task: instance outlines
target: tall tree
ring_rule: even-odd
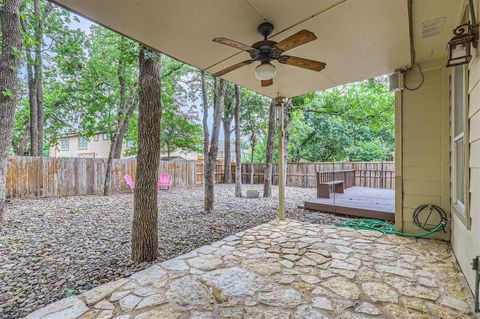
[[[0,0],[0,23],[1,41],[0,64],[0,225],[2,224],[4,207],[6,196],[6,174],[8,155],[11,144],[15,110],[17,103],[19,86],[18,73],[21,60],[22,38],[20,27],[20,20],[19,16],[20,0]]]
[[[128,69],[135,65],[134,61],[134,57],[137,52],[137,46],[124,37],[119,36],[118,43],[118,57],[117,70],[119,89],[118,108],[117,113],[118,117],[116,127],[111,136],[111,141],[108,159],[107,158],[106,173],[104,183],[104,195],[106,196],[110,194],[111,182],[111,174],[113,159],[116,158],[120,158],[122,149],[124,136],[128,128],[129,121],[137,105],[137,83],[133,83],[130,87],[130,91],[128,95],[129,84],[127,78],[128,74]]]
[[[223,118],[224,146],[224,184],[231,184],[231,161],[232,163],[231,154],[231,124],[233,119],[235,106],[234,99],[235,99],[234,92],[234,88],[232,84],[227,84],[227,87],[225,95],[225,104]]]
[[[173,110],[164,106],[161,108],[163,109],[162,122],[161,126],[162,128],[162,133],[161,146],[162,154],[167,154],[169,160],[172,153],[177,150],[199,152],[202,148],[202,129],[201,125],[193,123],[188,119],[188,115],[180,113],[178,110]]]
[[[53,9],[52,3],[48,1],[36,0],[26,0],[24,7],[24,19],[22,19],[22,25],[24,33],[27,77],[29,95],[30,115],[30,151],[32,156],[43,156],[44,134],[44,108],[43,85],[43,71],[44,65],[43,58],[45,29],[45,25]],[[33,51],[33,56],[30,52]]]
[[[158,226],[157,183],[160,154],[160,140],[161,106],[160,97],[161,93],[160,72],[160,55],[142,46],[139,55],[139,112],[138,145],[136,184],[134,195],[134,214],[132,230],[132,259],[136,262],[152,261],[156,259],[158,244]]]
[[[242,184],[242,171],[241,136],[240,116],[241,114],[241,94],[239,86],[235,84],[234,88],[235,94],[235,110],[234,114],[235,124],[235,149],[236,161],[235,184],[235,197],[242,197],[242,192],[241,188]]]
[[[205,73],[202,69],[200,76],[201,76],[201,89],[202,95],[203,117],[202,121],[203,129],[203,149],[204,161],[206,161],[208,155],[210,135],[209,136],[208,120],[209,106],[207,86],[207,82]]]
[[[269,110],[269,114],[268,129],[267,136],[265,161],[266,165],[265,166],[264,184],[263,197],[271,197],[272,181],[272,170],[273,152],[275,132],[275,103],[274,99],[272,99]]]
[[[205,212],[209,213],[213,211],[214,201],[214,177],[218,151],[218,144],[221,121],[224,108],[224,101],[226,89],[226,80],[220,79],[217,84],[214,85],[214,98],[213,121],[213,125],[211,138],[207,156],[205,159],[205,184],[204,207]],[[216,78],[214,82],[217,82]]]
[[[271,100],[261,95],[248,90],[244,90],[242,98],[242,104],[243,108],[242,113],[242,130],[245,135],[249,136],[249,144],[251,151],[251,157],[250,162],[251,166],[250,177],[250,183],[253,184],[254,178],[254,167],[255,157],[254,159],[255,150],[258,141],[263,137],[266,126],[266,120],[265,122],[266,113],[265,111],[267,103],[271,103]]]

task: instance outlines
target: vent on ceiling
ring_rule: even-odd
[[[444,24],[445,20],[445,17],[441,17],[433,20],[427,21],[422,23],[422,37],[423,39],[433,37],[438,35],[442,33],[443,31]]]

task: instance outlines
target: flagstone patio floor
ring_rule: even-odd
[[[155,318],[170,319],[232,318],[271,319],[376,318],[472,318],[472,295],[458,267],[448,243],[434,240],[408,238],[367,231],[360,231],[323,225],[317,225],[290,220],[275,220],[202,247],[184,255],[152,266],[129,277],[101,285],[82,294],[64,299],[33,312],[26,318],[139,319]]]

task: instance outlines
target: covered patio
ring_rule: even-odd
[[[478,244],[469,230],[478,226],[478,207],[459,221],[451,214],[450,139],[449,69],[445,68],[445,45],[452,35],[450,31],[458,24],[464,8],[455,1],[374,0],[370,1],[335,0],[327,1],[262,1],[132,1],[56,0],[59,4],[149,46],[196,67],[276,100],[278,131],[279,193],[278,220],[259,226],[149,268],[126,278],[101,285],[82,294],[64,299],[32,313],[26,318],[260,318],[368,318],[375,315],[384,318],[471,318],[474,275],[467,266]],[[419,239],[296,222],[285,219],[285,100],[303,94],[399,71],[411,90],[397,91],[395,103],[396,145],[395,225],[399,231],[416,232],[412,219],[414,209],[425,202],[441,205],[457,229],[452,241],[469,286],[457,263],[448,242]],[[248,62],[248,50],[224,46],[211,40],[218,37],[227,37],[249,45],[261,39],[255,30],[264,21],[272,22],[276,28],[267,40],[279,42],[308,29],[317,39],[291,50],[292,55],[327,63],[321,73],[278,63],[273,83],[265,85],[254,77],[257,63]],[[445,232],[434,233],[433,238],[450,240],[450,221]],[[245,67],[226,74],[220,71],[239,64]],[[478,164],[478,156],[472,158],[472,166]],[[469,74],[478,78],[476,71]]]
[[[102,285],[77,296],[66,298],[30,314],[26,319],[115,318],[130,319],[163,318],[256,318],[260,319],[317,318],[369,318],[373,316],[385,318],[471,318],[472,298],[466,282],[457,265],[449,245],[442,241],[407,238],[394,235],[383,235],[377,232],[361,231],[299,222],[291,220],[276,220],[239,233],[170,260],[152,266],[129,277]]]

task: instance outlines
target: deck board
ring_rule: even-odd
[[[305,209],[329,212],[338,214],[372,218],[381,219],[391,221],[395,221],[395,191],[390,189],[382,189],[362,187],[352,187],[345,190],[345,193],[333,193],[330,198],[319,198],[312,196],[312,198],[304,202]]]

